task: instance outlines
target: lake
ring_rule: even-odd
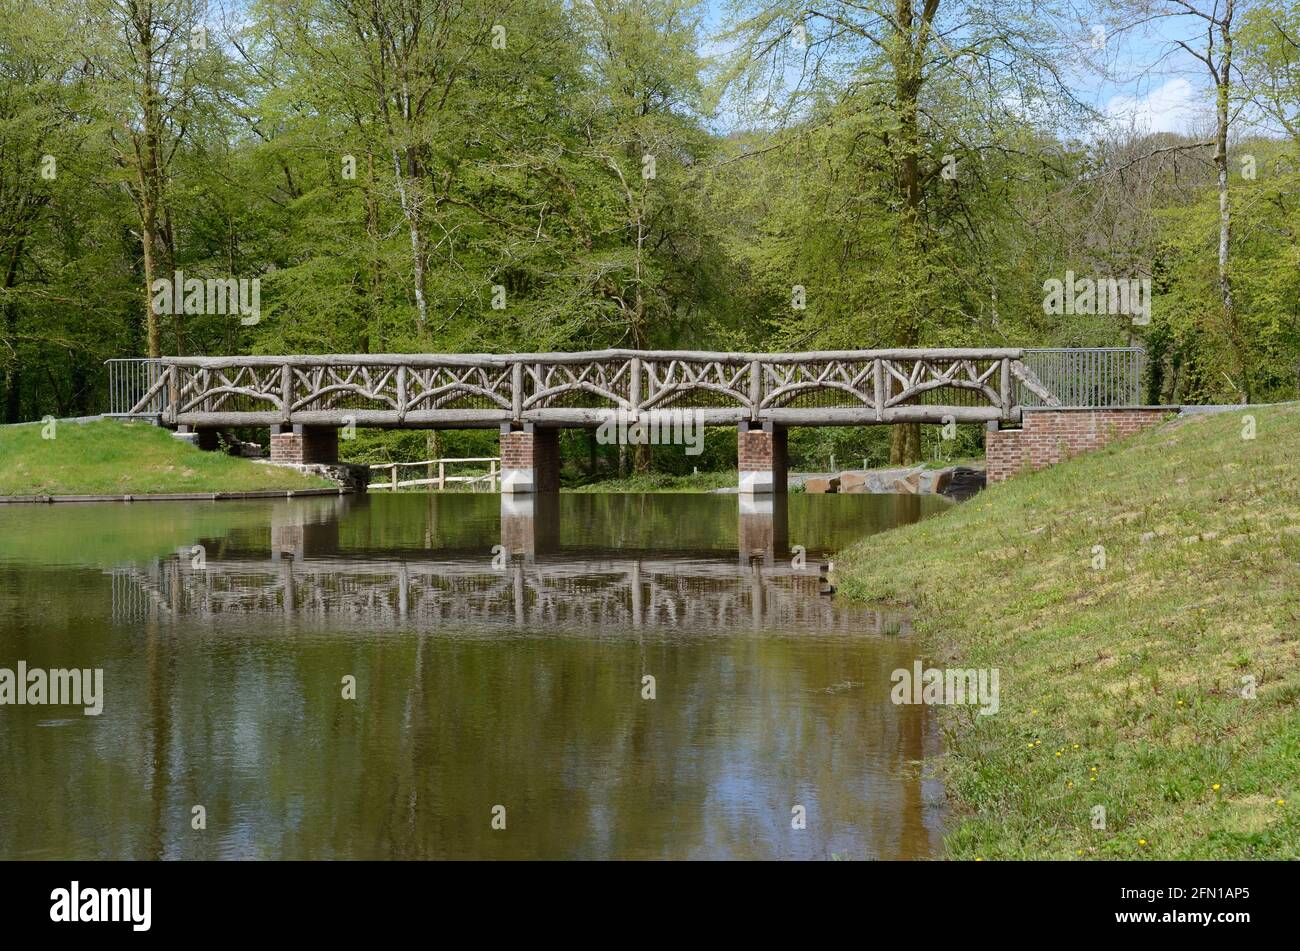
[[[485,858],[914,859],[938,854],[944,822],[942,787],[927,767],[941,747],[932,709],[890,703],[890,672],[919,658],[907,617],[824,595],[819,568],[828,556],[864,536],[938,513],[950,503],[931,496],[801,495],[742,513],[735,494],[564,495],[517,501],[486,494],[401,494],[248,502],[17,506],[0,507],[0,669],[103,669],[102,714],[67,705],[0,705],[0,859]]]

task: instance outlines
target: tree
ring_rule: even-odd
[[[854,128],[850,151],[859,170],[876,176],[877,187],[869,194],[880,206],[860,212],[891,226],[887,246],[897,251],[893,287],[865,322],[875,345],[916,346],[936,336],[944,306],[936,299],[934,275],[944,267],[948,242],[936,224],[937,211],[954,205],[938,197],[955,179],[944,174],[1000,142],[990,131],[1009,119],[1012,127],[1049,101],[1071,109],[1079,105],[1065,93],[1054,61],[1063,37],[1052,29],[1052,6],[999,3],[996,9],[981,3],[940,0],[834,0],[810,8],[792,0],[755,0],[740,6],[731,34],[740,50],[729,75],[733,96],[758,105],[750,112],[760,119],[775,117],[785,126]],[[892,427],[891,462],[904,463],[920,459],[920,429],[916,424]],[[961,134],[961,121],[947,129],[942,106],[945,95],[959,94],[982,133],[972,140]],[[847,208],[855,196],[844,194]]]
[[[16,290],[22,266],[31,250],[32,232],[50,197],[48,183],[57,177],[58,151],[48,140],[61,125],[58,101],[62,95],[57,79],[58,69],[50,55],[51,23],[48,10],[25,0],[4,0],[0,5],[0,313],[3,317],[5,384],[4,421],[12,423],[20,421],[22,372],[19,356],[19,307]]]
[[[1263,114],[1264,126],[1275,125],[1300,144],[1300,5],[1293,0],[1269,0],[1246,10],[1238,38],[1245,54],[1239,59],[1246,99]]]
[[[146,315],[148,355],[161,356],[161,325],[152,303],[154,281],[172,279],[177,251],[177,225],[171,200],[173,163],[211,77],[205,68],[209,53],[204,0],[88,0],[86,13],[90,27],[88,56],[95,76],[99,116],[123,180],[135,206],[143,266],[143,297]],[[186,350],[183,314],[174,314],[175,351],[182,355]]]

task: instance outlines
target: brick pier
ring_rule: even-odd
[[[329,426],[294,425],[290,427],[272,426],[270,440],[270,458],[272,462],[298,465],[315,464],[335,464],[338,460],[338,428]]]
[[[500,429],[501,489],[503,493],[559,492],[559,429],[538,429],[530,423],[525,423],[517,428],[509,424],[502,424]]]
[[[737,447],[739,490],[742,494],[786,493],[788,480],[787,449],[787,430],[785,426],[772,423],[740,423],[739,427]]]

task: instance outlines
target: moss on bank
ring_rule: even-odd
[[[1001,706],[997,715],[976,716],[974,707],[942,707],[948,742],[943,772],[958,815],[947,844],[953,858],[1294,858],[1300,855],[1300,479],[1296,468],[1300,406],[1251,410],[1258,427],[1254,440],[1243,439],[1243,411],[1175,421],[1103,450],[993,488],[939,517],[867,539],[837,558],[837,584],[850,597],[911,602],[917,609],[917,631],[934,666],[999,667]],[[1093,828],[1097,805],[1105,809],[1104,829]]]
[[[141,423],[125,423],[113,420],[100,420],[84,423],[58,422],[52,439],[44,438],[42,423],[0,427],[0,495],[150,494],[188,492],[229,492],[333,487],[333,482],[288,469],[201,450],[172,437],[167,430]]]

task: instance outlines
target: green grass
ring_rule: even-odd
[[[167,430],[145,424],[128,424],[109,419],[89,423],[58,423],[52,439],[43,438],[43,424],[0,427],[0,495],[150,494],[155,493],[249,491],[333,487],[329,480],[214,452],[205,452],[172,437]]]
[[[706,492],[720,488],[735,488],[738,484],[738,473],[734,470],[714,472],[701,472],[697,475],[675,475],[654,472],[634,475],[621,479],[608,479],[585,484],[565,487],[566,491],[589,493],[668,493]]]
[[[957,814],[946,845],[953,858],[1295,858],[1300,856],[1300,478],[1296,471],[1300,407],[1252,410],[1259,427],[1255,440],[1242,439],[1242,412],[1178,420],[1102,450],[992,488],[940,517],[870,538],[837,558],[836,584],[849,597],[912,603],[927,655],[935,666],[999,668],[1001,712],[975,717],[973,707],[939,707],[947,742],[942,771]],[[1092,829],[1093,806],[1106,808],[1106,829]],[[1243,698],[1243,676],[1256,681],[1256,699]]]

